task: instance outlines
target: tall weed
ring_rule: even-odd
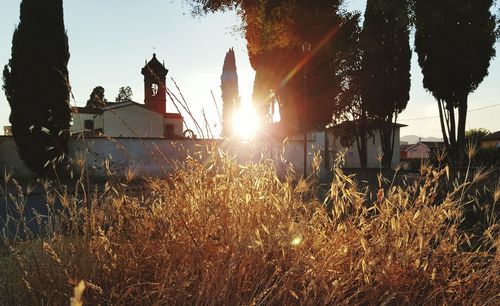
[[[122,180],[112,176],[102,188],[94,187],[82,176],[73,190],[45,183],[44,190],[49,210],[44,220],[47,229],[42,236],[9,237],[4,231],[4,247],[0,259],[0,304],[65,305],[72,303],[128,305],[201,304],[217,305],[258,304],[354,304],[494,304],[499,302],[500,270],[498,209],[500,190],[484,190],[478,206],[487,207],[486,220],[481,230],[471,231],[464,225],[464,206],[471,201],[470,189],[485,177],[479,174],[443,193],[443,183],[446,179],[446,167],[439,170],[422,166],[419,179],[399,185],[381,183],[374,199],[369,198],[370,192],[360,187],[355,176],[347,176],[337,168],[326,199],[321,202],[311,194],[311,182],[298,178],[290,167],[284,176],[278,176],[274,161],[264,158],[258,162],[241,164],[232,156],[219,150],[210,150],[211,156],[204,164],[194,157],[176,165],[176,172],[168,179],[147,179],[140,189],[129,190],[135,178],[132,172]]]

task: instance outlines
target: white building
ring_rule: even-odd
[[[183,117],[177,113],[166,113],[166,90],[165,83],[168,70],[159,62],[154,54],[152,59],[145,66],[141,72],[144,76],[144,84],[145,98],[144,105],[133,101],[127,102],[105,102],[103,106],[99,107],[94,107],[90,106],[73,108],[71,132],[74,135],[82,134],[95,136],[100,135],[112,137],[139,137],[143,138],[147,137],[162,138],[183,138],[184,127],[183,126]]]
[[[73,122],[71,129],[71,134],[101,135],[113,137],[132,137],[177,138],[182,137],[183,129],[183,125],[182,116],[175,113],[169,113],[161,114],[150,109],[143,104],[135,102],[125,102],[121,103],[107,103],[107,106],[97,109],[85,107],[74,108],[72,116]]]
[[[3,127],[4,131],[4,136],[12,136],[12,128],[9,124],[9,126],[5,126]]]
[[[352,141],[351,145],[347,147],[343,146],[339,135],[344,133],[338,133],[338,129],[346,128],[347,125],[339,126],[327,129],[328,144],[329,158],[331,163],[334,163],[340,152],[344,157],[343,166],[346,168],[360,168],[361,166],[359,155],[356,142]],[[380,131],[375,128],[370,128],[367,141],[367,168],[377,168],[381,167],[382,147],[380,139]],[[395,124],[394,126],[395,130],[392,159],[391,164],[391,169],[395,169],[400,163],[400,128],[406,126],[402,124]]]

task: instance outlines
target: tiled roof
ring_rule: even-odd
[[[400,148],[401,151],[407,151],[411,149],[412,148],[418,144],[404,144],[406,145],[401,145]]]
[[[182,115],[177,113],[166,113],[164,116],[164,118],[175,119],[182,119]]]
[[[167,75],[168,71],[162,63],[160,63],[156,57],[156,54],[153,54],[153,58],[149,61],[141,71],[142,75],[148,75],[153,74],[157,77],[161,77],[163,78]]]
[[[141,104],[133,101],[129,101],[127,102],[107,102],[105,107],[103,107],[104,110],[109,109],[113,109],[125,107],[133,105],[136,105],[141,107],[148,108],[143,104]]]
[[[481,138],[480,140],[500,140],[500,131],[496,131],[498,132],[491,133]]]
[[[87,107],[72,107],[72,112],[74,113],[91,114],[100,114],[103,112],[102,109]]]
[[[444,148],[445,145],[444,142],[437,142],[427,141],[423,141],[419,143],[421,143],[425,145],[431,149],[440,149]]]
[[[142,104],[132,101],[128,101],[130,102],[106,102],[104,103],[106,104],[101,107],[91,107],[87,106],[83,107],[73,107],[73,112],[84,113],[96,114],[100,114],[105,110],[110,109],[114,109],[128,106],[132,105],[136,105],[141,107],[148,108],[143,104]]]
[[[354,124],[358,125],[359,124],[359,120],[354,120],[356,121],[345,121],[341,123],[337,124],[329,124],[326,129],[335,129],[350,128]],[[379,129],[379,122],[375,120],[367,120],[366,122],[366,126],[368,130],[375,130]],[[405,127],[409,125],[407,125],[399,123],[392,124],[396,127]]]
[[[105,111],[111,109],[116,109],[130,106],[135,105],[146,109],[150,111],[155,112],[149,108],[144,104],[139,103],[132,101],[128,102],[106,102],[106,105],[101,108],[95,108],[86,106],[84,107],[73,107],[71,111],[75,113],[90,114],[101,114]],[[182,115],[177,113],[165,113],[164,116],[165,118],[176,119],[182,119]]]

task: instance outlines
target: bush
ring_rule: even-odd
[[[77,283],[84,279],[86,286],[83,298],[87,304],[142,305],[179,304],[285,304],[480,304],[492,302],[497,297],[500,279],[498,223],[494,210],[489,211],[490,223],[478,239],[480,245],[473,249],[468,232],[460,227],[468,188],[485,176],[479,173],[473,181],[457,186],[440,198],[442,180],[446,180],[446,169],[422,168],[420,178],[404,186],[380,186],[376,199],[370,199],[366,190],[359,190],[355,177],[345,175],[337,168],[326,200],[321,204],[314,196],[314,184],[295,179],[291,168],[283,179],[277,176],[273,161],[269,160],[239,165],[229,156],[215,152],[210,161],[203,165],[193,158],[178,166],[176,173],[169,180],[149,179],[141,191],[128,191],[132,175],[122,183],[111,176],[103,190],[82,190],[83,177],[72,193],[44,184],[50,212],[59,198],[65,213],[51,213],[45,237],[30,240],[4,239],[7,247],[0,261],[2,275],[0,304],[67,304]],[[499,201],[500,191],[487,190],[489,207]]]
[[[489,148],[479,148],[476,153],[472,160],[472,165],[475,167],[485,167],[483,166],[490,167],[500,167],[500,148],[491,147]]]

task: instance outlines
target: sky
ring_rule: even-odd
[[[142,103],[144,99],[143,92],[143,77],[139,71],[155,52],[160,61],[164,61],[169,72],[167,76],[167,86],[175,92],[175,87],[170,78],[175,80],[199,122],[203,122],[202,110],[204,110],[215,135],[219,133],[219,121],[211,90],[221,110],[220,76],[225,55],[229,48],[234,47],[238,72],[240,93],[243,103],[250,103],[253,84],[254,72],[249,63],[245,39],[239,30],[242,20],[233,12],[210,14],[200,17],[193,17],[189,6],[183,0],[150,0],[146,1],[130,0],[64,0],[65,24],[67,31],[71,56],[69,64],[70,80],[74,98],[71,102],[73,106],[84,106],[93,88],[99,85],[104,87],[107,100],[113,101],[121,86],[132,86],[133,100]],[[406,109],[400,116],[398,122],[409,125],[401,130],[401,135],[417,135],[423,137],[441,137],[437,104],[431,94],[422,87],[422,75],[414,52],[412,60],[410,100]],[[497,42],[499,56],[491,61],[488,75],[476,91],[470,95],[467,128],[484,128],[494,131],[500,130],[500,48]],[[19,0],[0,0],[0,66],[5,65],[10,57],[12,34],[19,21]],[[0,126],[9,125],[8,119],[10,108],[4,94],[0,93]],[[363,11],[367,0],[350,0],[346,9]],[[176,112],[175,107],[168,101],[167,112]]]

